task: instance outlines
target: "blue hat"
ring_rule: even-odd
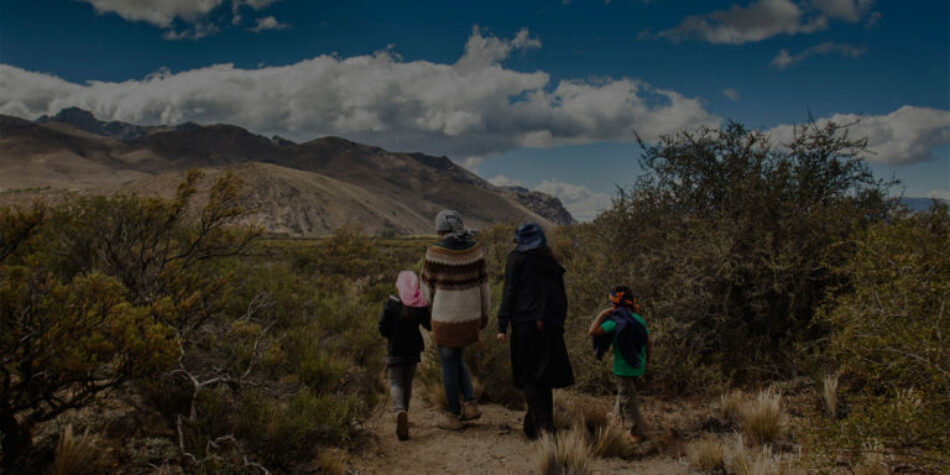
[[[526,222],[518,227],[515,232],[515,241],[517,244],[517,250],[522,252],[547,246],[545,234],[540,226],[532,222]]]

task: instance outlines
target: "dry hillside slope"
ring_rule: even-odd
[[[39,196],[56,200],[68,193],[110,193],[126,191],[171,196],[186,169],[204,168],[210,177],[229,169],[242,177],[247,185],[248,204],[255,212],[247,220],[264,226],[269,232],[298,236],[323,235],[346,223],[360,223],[369,232],[429,233],[433,216],[443,208],[459,209],[474,228],[495,222],[537,221],[543,225],[572,223],[573,219],[556,198],[534,192],[528,193],[497,187],[443,157],[394,152],[336,137],[324,137],[300,145],[277,137],[269,139],[236,126],[222,124],[206,126],[190,123],[174,126],[140,126],[119,122],[101,122],[84,110],[71,108],[33,122],[0,115],[0,203],[26,203]]]

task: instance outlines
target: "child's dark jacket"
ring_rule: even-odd
[[[611,311],[609,318],[616,323],[615,331],[610,334],[592,336],[592,342],[596,357],[599,361],[613,342],[615,333],[618,346],[623,357],[632,368],[641,367],[640,355],[642,347],[646,345],[648,335],[646,329],[632,316],[627,308],[619,307]]]
[[[403,318],[403,305],[397,297],[391,296],[383,303],[383,309],[379,318],[378,328],[381,334],[388,339],[387,348],[387,367],[418,363],[420,359],[420,354],[424,347],[422,336],[419,330],[420,325],[427,329],[431,329],[429,307],[407,307],[407,315]]]

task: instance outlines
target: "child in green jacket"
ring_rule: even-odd
[[[636,383],[637,378],[643,375],[649,363],[652,345],[646,323],[639,314],[640,308],[638,300],[627,286],[617,286],[609,293],[610,307],[599,314],[590,327],[589,334],[595,338],[595,347],[608,336],[607,344],[613,346],[613,372],[616,377],[618,390],[615,414],[623,421],[630,421],[632,425],[628,435],[632,442],[637,442],[646,439],[645,425],[639,409],[637,398]],[[606,350],[606,346],[600,344],[600,351]]]

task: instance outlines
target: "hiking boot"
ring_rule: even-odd
[[[481,417],[481,413],[475,400],[470,401],[465,401],[462,403],[461,414],[461,420],[473,420],[477,419]]]
[[[397,438],[402,441],[409,439],[409,429],[408,416],[406,411],[399,411],[396,417],[396,430]]]
[[[458,415],[451,413],[445,412],[443,421],[438,423],[437,426],[438,428],[446,430],[460,430],[464,428],[464,424]]]

